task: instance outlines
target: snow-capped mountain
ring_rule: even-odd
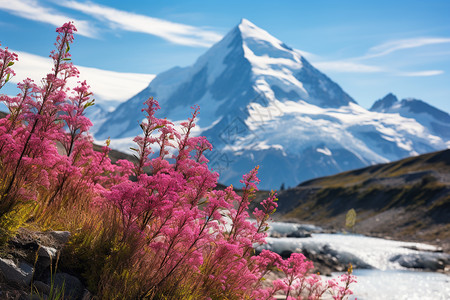
[[[396,96],[391,93],[376,101],[370,109],[370,111],[380,112],[394,114],[398,114],[406,118],[411,118],[415,120],[431,131],[434,135],[442,137],[444,139],[450,139],[450,116],[449,114],[434,107],[419,99],[409,98],[399,101]]]
[[[189,67],[172,69],[158,75],[145,89],[112,112],[96,133],[96,139],[132,137],[139,133],[138,121],[142,118],[141,110],[143,102],[151,96],[158,100],[162,109],[157,115],[174,121],[185,120],[189,115],[189,108],[195,104],[201,105],[197,133],[208,137],[215,149],[209,156],[211,166],[221,173],[220,182],[237,184],[244,174],[259,163],[261,188],[277,188],[283,183],[288,186],[296,185],[303,180],[378,163],[445,148],[450,146],[449,139],[436,135],[427,127],[413,119],[394,114],[367,110],[361,107],[334,82],[311,65],[298,51],[291,48],[245,19]]]

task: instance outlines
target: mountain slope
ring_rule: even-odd
[[[356,232],[384,235],[402,239],[414,239],[433,242],[440,238],[443,247],[450,249],[450,223],[448,217],[450,213],[450,149],[400,160],[392,163],[372,166],[331,176],[316,179],[305,182],[294,188],[284,191],[279,194],[278,208],[277,212],[281,218],[305,221],[341,229],[345,227],[345,215],[352,208],[357,212],[357,222],[354,228]]]
[[[433,134],[444,137],[446,139],[450,139],[450,116],[449,114],[434,107],[421,100],[409,98],[398,101],[397,97],[392,94],[388,94],[388,95],[374,103],[370,110],[373,111],[394,114],[398,114],[406,118],[412,118],[421,124],[425,127],[430,129]]]
[[[199,104],[202,110],[199,126],[209,126],[213,121],[228,115],[234,115],[237,110],[242,111],[252,102],[267,104],[268,98],[277,99],[299,99],[326,107],[338,107],[355,101],[349,96],[334,82],[314,68],[299,54],[266,32],[244,19],[241,23],[197,60],[193,66],[184,68],[177,67],[160,74],[152,81],[148,87],[126,102],[120,105],[110,116],[108,120],[96,133],[97,138],[131,136],[139,132],[134,123],[141,118],[140,110],[144,101],[151,96],[158,100],[162,109],[158,114],[173,120],[183,120],[189,115],[186,109],[195,104]],[[117,131],[109,122],[121,123],[125,121],[128,125]]]
[[[297,51],[291,48],[245,19],[220,41],[212,47],[190,67],[172,69],[157,76],[145,89],[112,112],[96,133],[96,139],[132,137],[139,133],[138,121],[143,117],[140,111],[143,102],[151,96],[158,100],[162,109],[157,115],[176,122],[188,118],[191,105],[199,104],[201,109],[196,134],[205,135],[216,149],[208,156],[212,168],[220,173],[222,182],[228,184],[238,184],[241,176],[259,163],[262,188],[277,188],[283,183],[291,186],[307,179],[330,174],[445,148],[450,145],[449,140],[438,136],[414,120],[397,115],[366,111],[361,107],[333,81],[314,67]]]

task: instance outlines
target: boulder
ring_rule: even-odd
[[[25,262],[19,262],[16,266],[16,264],[13,260],[0,258],[0,271],[5,279],[10,283],[16,284],[20,286],[28,286],[31,282],[33,274],[33,267]]]
[[[313,236],[309,232],[299,229],[297,230],[287,234],[286,237],[297,238],[305,238]]]
[[[50,278],[49,276],[47,282],[50,286],[53,279],[53,288],[60,289],[64,288],[64,299],[73,300],[81,299],[84,295],[85,289],[83,285],[79,279],[69,274],[65,273],[56,273]]]
[[[49,295],[50,293],[50,286],[47,284],[41,281],[34,281],[33,284],[34,291],[39,293],[41,295]]]
[[[356,269],[373,269],[373,266],[370,265],[355,255],[351,253],[343,251],[337,251],[329,246],[328,244],[327,244],[322,247],[320,254],[333,258],[341,264],[347,266],[350,264]]]
[[[45,269],[49,267],[52,262],[56,260],[57,251],[55,248],[43,246],[40,246],[39,250],[38,251],[38,259],[37,264],[38,264],[40,268]]]
[[[396,262],[402,266],[406,268],[421,269],[432,271],[444,270],[450,263],[450,256],[449,254],[434,252],[423,252],[419,253],[414,253],[398,255],[395,256],[390,259],[391,262]]]
[[[69,240],[71,233],[67,231],[53,231],[49,233],[51,234],[51,236],[60,244],[62,245],[67,243]]]

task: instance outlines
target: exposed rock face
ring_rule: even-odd
[[[64,299],[77,300],[86,300],[91,299],[90,293],[85,288],[78,278],[70,274],[55,271],[59,253],[70,239],[70,232],[64,231],[42,232],[34,232],[24,229],[20,229],[17,235],[9,241],[4,252],[6,257],[0,259],[0,299],[47,299],[48,295],[58,290],[64,289]]]

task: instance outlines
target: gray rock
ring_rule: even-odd
[[[82,299],[80,300],[91,300],[95,297],[86,289],[85,288]]]
[[[79,279],[73,276],[66,273],[56,273],[53,277],[53,287],[56,289],[62,289],[64,286],[64,299],[72,300],[81,299],[83,298],[85,288]],[[48,278],[48,284],[52,284],[50,278]]]
[[[19,262],[18,266],[12,260],[8,259],[4,259],[0,258],[0,271],[8,282],[17,284],[21,286],[28,286],[31,282],[33,274],[33,267],[28,264],[24,262]]]
[[[422,252],[420,253],[414,253],[401,255],[397,255],[391,258],[390,261],[399,263],[402,266],[406,268],[423,269],[433,271],[444,270],[446,266],[450,264],[450,255],[442,253],[430,252]]]
[[[62,244],[66,244],[69,240],[71,233],[67,231],[53,231],[49,233],[51,234],[51,235],[58,243]]]
[[[329,246],[330,245],[324,245],[320,252],[320,254],[327,256],[329,260],[330,259],[336,262],[337,263],[347,266],[350,264],[355,268],[360,269],[373,269],[373,266],[372,266],[361,259],[355,255],[351,253],[343,251],[337,251]]]
[[[51,262],[55,260],[57,252],[57,250],[53,248],[44,246],[40,246],[39,250],[38,251],[38,263],[40,268],[47,268],[50,266]]]
[[[300,229],[296,231],[294,231],[286,235],[287,237],[298,238],[304,238],[313,236],[308,232]]]
[[[46,300],[49,298],[45,295],[41,297],[40,296],[36,294],[31,294],[33,295],[21,295],[19,299],[20,300]]]
[[[44,294],[49,295],[50,293],[50,286],[47,284],[41,281],[34,281],[33,284],[33,286],[38,293],[40,294]]]

